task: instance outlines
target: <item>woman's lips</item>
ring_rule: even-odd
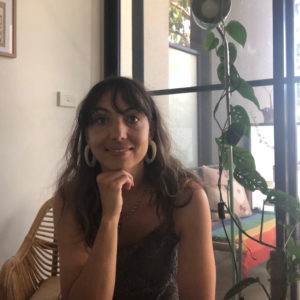
[[[109,149],[104,149],[110,154],[114,156],[124,156],[129,153],[132,149],[133,148],[129,148],[115,149],[111,149],[107,148]]]

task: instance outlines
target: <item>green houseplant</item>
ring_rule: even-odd
[[[236,59],[238,55],[238,48],[245,45],[247,38],[246,28],[238,21],[225,22],[225,17],[228,12],[226,6],[231,0],[192,0],[192,11],[197,14],[205,6],[209,8],[210,18],[204,22],[205,29],[216,28],[209,23],[217,24],[217,30],[221,37],[221,42],[213,30],[208,33],[205,42],[206,51],[214,51],[219,63],[216,71],[220,82],[225,86],[225,90],[214,108],[214,117],[220,129],[221,134],[216,140],[219,152],[220,178],[223,169],[231,169],[234,178],[248,190],[252,191],[259,190],[265,197],[264,204],[269,203],[286,212],[296,223],[300,222],[300,204],[295,198],[277,189],[269,189],[265,180],[256,169],[254,158],[248,150],[238,146],[239,141],[244,137],[249,137],[250,129],[250,120],[247,112],[243,106],[243,101],[250,101],[260,110],[259,102],[252,87],[240,75],[235,66]],[[255,241],[272,248],[270,259],[267,265],[271,278],[271,296],[258,278],[247,278],[236,284],[225,294],[225,299],[230,299],[252,284],[259,284],[264,290],[269,300],[285,299],[288,285],[300,279],[300,247],[296,245],[292,237],[296,225],[281,224],[286,230],[286,239],[283,247],[279,248],[263,243],[261,239]],[[187,46],[189,33],[184,30],[183,23],[190,18],[190,0],[170,0],[171,5],[170,14],[170,28],[172,33],[171,40],[183,45]],[[223,125],[218,121],[217,114],[221,101],[227,101],[230,93],[239,93],[241,97],[241,104],[233,106],[229,101],[226,120]],[[217,11],[213,4],[219,5],[221,14],[217,14],[217,21],[211,16]],[[230,36],[233,41],[226,44],[226,36]],[[223,207],[222,195],[220,191],[220,200]],[[236,222],[232,214],[231,219]],[[230,208],[226,207],[229,212]]]
[[[284,211],[294,219],[296,223],[300,221],[300,204],[295,198],[277,189],[269,189],[265,180],[256,169],[254,158],[248,150],[237,146],[242,137],[249,137],[250,129],[250,122],[248,114],[242,105],[230,105],[230,93],[237,92],[245,99],[252,102],[260,111],[259,102],[252,87],[239,74],[234,64],[236,60],[239,46],[244,47],[247,37],[247,31],[241,23],[236,20],[225,23],[226,16],[230,9],[230,0],[193,0],[192,5],[193,14],[196,22],[201,28],[208,29],[216,28],[221,37],[221,43],[212,30],[206,37],[205,46],[207,51],[215,50],[216,56],[219,60],[219,64],[217,68],[217,75],[220,81],[224,86],[224,92],[214,108],[214,117],[221,131],[221,136],[215,139],[218,146],[220,178],[224,169],[229,169],[229,174],[233,171],[233,177],[248,190],[252,192],[258,190],[265,196],[264,204],[269,203]],[[287,238],[283,246],[279,248],[263,243],[261,239],[255,240],[240,228],[239,229],[250,238],[273,249],[267,266],[271,276],[271,296],[258,278],[247,278],[236,284],[229,290],[224,299],[230,299],[251,284],[258,283],[264,290],[268,299],[286,299],[287,286],[300,278],[299,268],[300,264],[300,249],[292,238],[292,234],[295,229],[296,225],[291,226],[282,224],[285,228]],[[221,125],[217,117],[218,109],[222,100],[226,100],[227,114],[225,122]],[[221,207],[226,207],[230,213],[231,209],[223,202],[221,190],[220,198]],[[226,34],[232,38],[232,42],[227,43]],[[231,218],[237,226],[238,224],[231,211]],[[264,211],[262,211],[262,224]]]

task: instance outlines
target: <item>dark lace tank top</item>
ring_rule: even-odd
[[[174,278],[177,268],[177,251],[178,239],[173,229],[167,229],[160,227],[150,233],[137,244],[123,248],[118,249],[115,291],[113,299],[118,300],[179,300],[176,280]]]

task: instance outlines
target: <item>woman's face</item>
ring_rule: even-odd
[[[148,149],[150,130],[149,122],[146,116],[142,113],[137,111],[133,108],[128,106],[123,100],[120,95],[117,95],[117,107],[123,112],[121,114],[113,109],[111,102],[111,94],[107,92],[100,100],[97,105],[95,110],[92,114],[92,122],[86,132],[87,141],[94,156],[100,164],[103,171],[119,170],[123,169],[134,174],[138,169],[143,168],[143,161]]]

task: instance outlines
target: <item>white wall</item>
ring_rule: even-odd
[[[120,72],[121,76],[130,77],[132,77],[132,0],[122,0],[121,3],[121,47],[120,51],[121,59],[121,65]]]
[[[168,87],[169,81],[169,44],[168,40],[169,28],[168,26],[169,22],[169,1],[163,0],[144,0],[144,71],[145,75],[144,78],[145,84],[150,90],[163,89]]]
[[[13,59],[0,56],[0,138],[1,142],[0,153],[0,189],[1,193],[0,208],[0,267],[5,260],[16,252],[34,218],[39,207],[53,194],[58,170],[74,118],[76,109],[56,106],[56,91],[69,91],[80,101],[85,95],[91,86],[102,77],[102,51],[103,23],[103,0],[28,0],[24,1],[19,0],[17,4],[17,58]]]
[[[163,0],[144,0],[144,81],[147,89],[152,90],[167,88],[169,84],[169,47],[168,38],[169,30],[168,26],[169,6],[169,1]],[[170,118],[169,111],[169,96],[160,96],[158,97],[153,97],[167,125],[169,125]]]

